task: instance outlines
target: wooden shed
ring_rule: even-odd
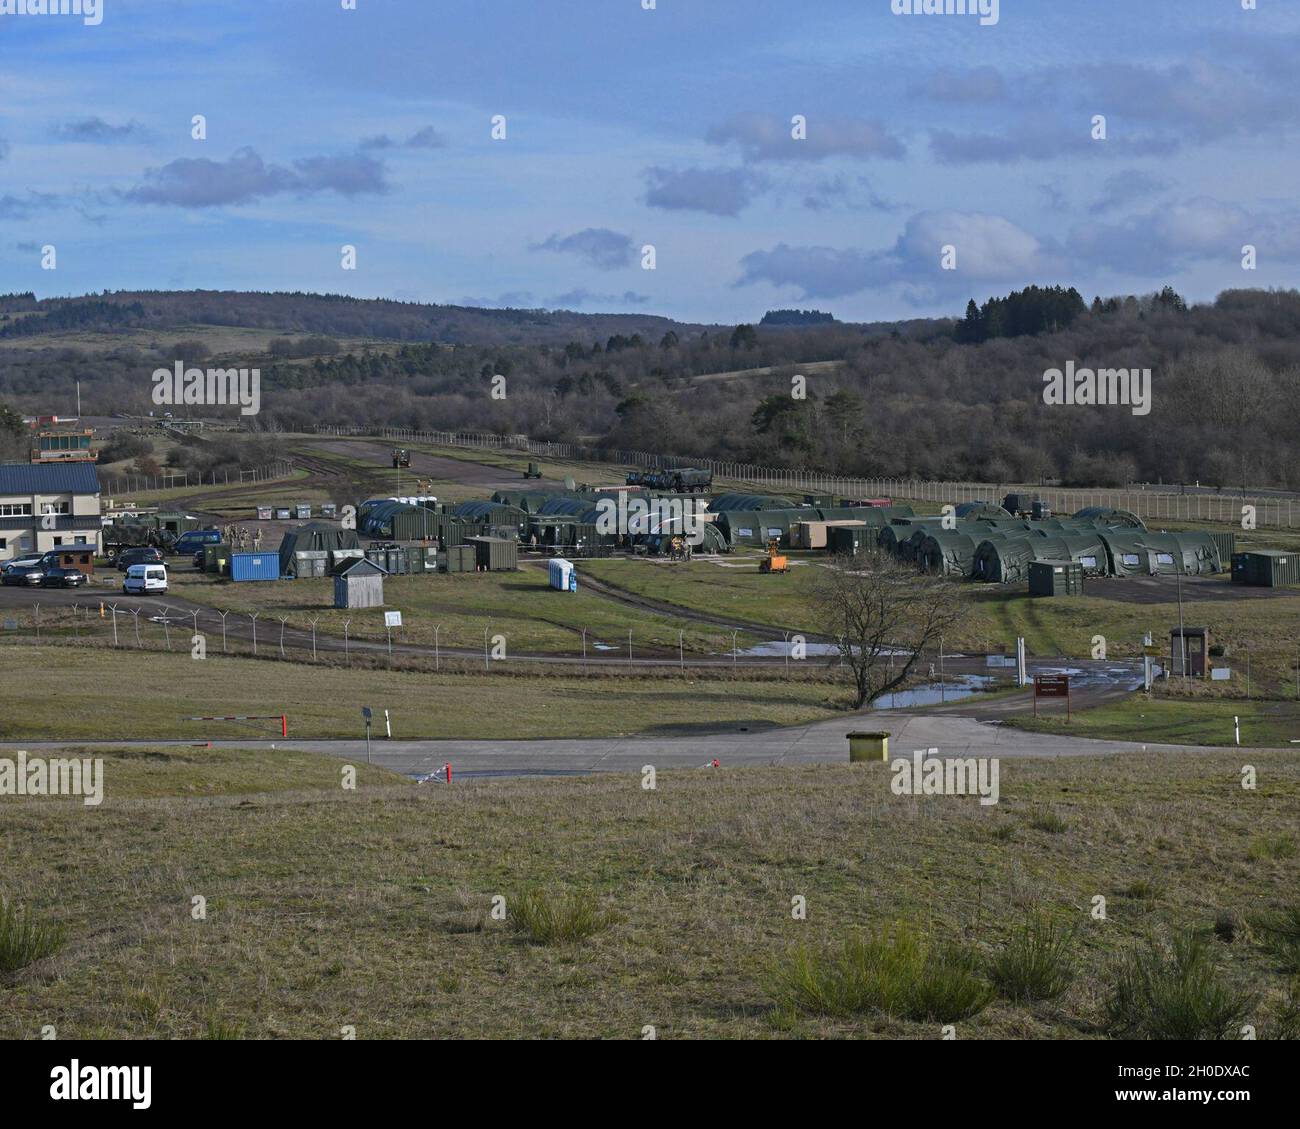
[[[388,572],[373,561],[363,558],[342,561],[334,574],[334,607],[345,609],[379,607],[384,605],[383,580]]]

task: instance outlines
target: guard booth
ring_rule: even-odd
[[[1209,674],[1208,652],[1211,642],[1210,633],[1208,627],[1184,627],[1171,630],[1170,675],[1206,678]]]

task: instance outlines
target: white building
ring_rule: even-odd
[[[98,553],[101,549],[100,488],[94,464],[66,462],[61,464],[0,464],[0,563],[31,552],[45,552],[61,546],[86,545]]]

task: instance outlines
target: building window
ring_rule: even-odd
[[[45,514],[66,515],[71,513],[69,502],[45,502],[41,504],[41,513]]]
[[[0,503],[0,517],[25,516],[32,516],[32,508],[30,503]]]

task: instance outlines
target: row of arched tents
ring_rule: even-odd
[[[877,540],[881,548],[929,572],[1000,583],[1027,582],[1030,566],[1034,561],[1071,562],[1081,564],[1085,577],[1175,574],[1209,575],[1225,571],[1226,559],[1221,541],[1211,534],[1195,532],[1166,533],[1149,531],[1140,518],[1130,512],[1093,507],[1066,518],[1026,521],[981,510],[958,508],[952,528],[944,528],[940,519],[916,519],[883,526]]]

